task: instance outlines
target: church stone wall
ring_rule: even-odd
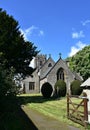
[[[44,79],[40,81],[40,91],[42,86],[42,85],[47,82],[47,78],[44,78]]]
[[[38,92],[40,91],[39,82],[40,79],[38,75],[38,70],[36,70],[33,74],[33,76],[35,84],[35,91]]]
[[[32,76],[33,74],[32,80],[31,78],[29,79],[24,80],[26,81],[25,83],[26,93],[27,93],[31,92],[29,90],[29,82],[35,82],[35,88],[34,92],[40,92],[40,90],[42,86],[45,82],[49,82],[52,86],[54,91],[55,82],[56,84],[57,80],[57,73],[60,68],[63,68],[64,76],[64,81],[66,82],[67,88],[67,92],[70,93],[70,83],[74,80],[75,76],[69,69],[67,63],[60,58],[56,63],[53,61],[51,57],[49,57],[49,58],[46,62],[46,58],[45,55],[39,55],[41,56],[37,56],[35,60],[35,62],[37,69],[33,72]],[[50,64],[51,62],[51,66]],[[41,65],[42,63],[42,67]]]
[[[40,69],[40,68],[46,61],[46,55],[37,55],[35,58],[34,63],[36,68]]]
[[[54,67],[50,72],[47,77],[47,81],[53,86],[54,89],[54,86],[57,80],[57,73],[58,69],[63,68],[64,70],[64,74],[65,78],[64,76],[67,87],[67,91],[69,91],[70,87],[70,83],[74,80],[74,76],[68,68],[68,67],[64,61],[61,60],[57,62]]]

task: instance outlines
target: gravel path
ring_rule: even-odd
[[[25,106],[23,106],[22,109],[30,119],[33,123],[38,129],[39,130],[79,130],[81,129],[70,126],[67,126],[66,124],[54,119],[49,117],[49,119],[47,116],[43,116],[42,114],[37,112],[37,111],[32,110],[29,108]]]

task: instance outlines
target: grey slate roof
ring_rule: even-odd
[[[55,63],[53,59],[50,57],[48,59],[43,65],[40,69],[41,69],[41,73],[40,78],[41,79],[45,78],[49,71],[51,70]],[[52,66],[47,68],[44,72],[43,74],[42,72],[43,67],[44,68],[47,63],[47,66],[49,62],[54,64],[52,64]]]
[[[90,87],[90,78],[87,79],[87,80],[80,85],[82,87]]]

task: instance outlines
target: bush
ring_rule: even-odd
[[[80,87],[81,83],[82,82],[78,80],[74,80],[71,84],[70,86],[71,90],[71,94],[74,95],[80,95],[82,91],[82,88]]]
[[[55,84],[55,95],[58,97],[64,97],[66,94],[66,83],[62,80],[58,80]]]
[[[53,89],[50,83],[47,82],[43,84],[41,88],[41,92],[43,96],[43,97],[47,98],[51,97],[51,96]]]

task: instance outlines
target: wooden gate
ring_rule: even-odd
[[[68,119],[69,119],[82,125],[86,127],[87,127],[88,117],[87,100],[88,101],[87,97],[74,96],[70,95],[67,94],[67,115]]]

